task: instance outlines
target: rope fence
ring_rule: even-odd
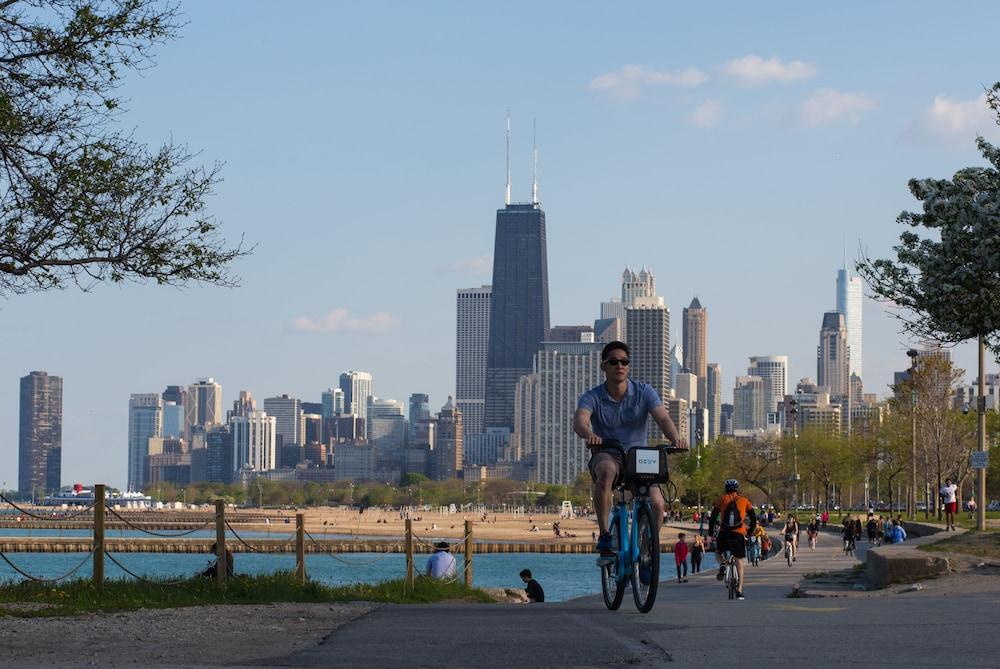
[[[156,531],[131,520],[106,504],[106,486],[97,483],[94,487],[94,502],[87,508],[75,511],[70,515],[46,516],[21,507],[0,492],[0,500],[26,516],[43,521],[59,521],[88,514],[93,516],[90,550],[66,573],[54,578],[40,577],[17,565],[1,550],[0,557],[15,573],[28,580],[41,583],[56,583],[76,575],[89,561],[93,562],[93,581],[98,590],[102,589],[105,579],[104,566],[106,558],[126,575],[139,582],[161,586],[177,586],[191,581],[196,575],[177,580],[162,580],[133,571],[108,550],[105,531],[106,521],[109,517],[142,534],[161,539],[179,539],[207,529],[214,524],[216,530],[213,548],[217,560],[203,575],[213,574],[219,586],[224,588],[231,568],[232,552],[226,545],[228,536],[246,551],[262,555],[286,551],[294,544],[296,559],[294,575],[301,583],[306,581],[305,555],[308,541],[309,552],[324,553],[337,563],[347,568],[365,568],[381,563],[400,551],[400,544],[375,543],[373,552],[379,554],[366,559],[341,558],[337,549],[339,541],[321,540],[305,529],[305,516],[301,513],[296,514],[295,533],[277,541],[269,536],[265,543],[243,538],[226,516],[225,504],[220,499],[216,503],[216,512],[213,518],[183,531],[175,532]],[[413,533],[412,519],[406,518],[404,542],[406,562],[404,584],[409,588],[413,587],[415,573],[414,552],[433,552],[438,550],[434,538]],[[473,554],[473,522],[466,519],[464,535],[448,541],[450,550],[464,548],[464,563],[456,566],[454,575],[444,580],[452,583],[462,579],[470,586],[472,582]],[[189,539],[185,553],[192,547],[204,551],[204,544]],[[359,537],[360,519],[357,526],[344,528],[355,538]],[[131,547],[117,542],[115,550],[132,552]],[[143,544],[148,549],[158,542]]]

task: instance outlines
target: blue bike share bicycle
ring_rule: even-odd
[[[606,441],[601,447],[620,450],[625,464],[623,475],[614,482],[614,493],[617,499],[612,510],[609,525],[614,555],[600,558],[597,562],[601,569],[602,594],[608,610],[618,610],[623,600],[626,586],[630,584],[637,609],[643,613],[650,612],[655,601],[659,578],[659,538],[649,491],[652,486],[670,482],[666,455],[687,451],[669,444],[652,447],[633,448],[626,452],[618,442]],[[631,493],[631,504],[626,499],[626,492]]]

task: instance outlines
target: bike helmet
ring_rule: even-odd
[[[735,479],[730,479],[725,481],[725,490],[728,494],[728,492],[735,492],[739,490],[739,482]]]

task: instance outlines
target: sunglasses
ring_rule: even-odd
[[[614,359],[608,359],[604,362],[610,366],[629,366],[630,362],[629,358],[616,358]]]

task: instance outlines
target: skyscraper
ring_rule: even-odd
[[[536,403],[525,412],[523,406],[517,413],[522,422],[519,427],[527,433],[533,428],[536,452],[536,476],[539,481],[569,485],[573,483],[581,472],[585,471],[590,454],[582,445],[580,438],[573,432],[572,417],[580,397],[587,391],[601,383],[603,375],[600,369],[602,344],[587,342],[546,342],[536,356],[534,373],[523,383],[530,384],[532,376],[537,378],[537,386],[532,393],[522,386],[519,399],[531,400]],[[538,422],[531,427],[524,426],[525,413],[532,417]]]
[[[62,393],[63,381],[61,377],[51,376],[44,371],[33,371],[20,379],[19,456],[19,471],[18,490],[23,495],[41,494],[57,491],[61,484]]]
[[[764,381],[764,412],[778,412],[778,406],[783,400],[788,391],[788,356],[752,356],[750,360],[750,364],[747,375],[759,377]]]
[[[514,428],[514,390],[520,377],[532,371],[532,359],[550,329],[545,214],[538,201],[527,204],[509,204],[497,212],[487,365],[484,402],[485,427]]]
[[[333,418],[334,416],[346,413],[345,408],[345,394],[343,390],[339,388],[329,388],[321,393],[322,415],[324,420]]]
[[[766,426],[766,413],[764,409],[765,393],[765,385],[762,378],[755,376],[737,376],[734,393],[733,412],[733,430],[763,430]]]
[[[837,311],[844,315],[847,334],[847,344],[849,348],[849,374],[856,374],[864,381],[863,368],[863,283],[860,277],[852,276],[850,270],[845,268],[838,271],[837,280]]]
[[[354,414],[355,416],[367,419],[367,411],[368,397],[373,396],[373,379],[371,373],[353,370],[342,373],[339,379],[340,387],[344,394],[344,404],[346,413]]]
[[[302,419],[303,413],[300,400],[285,394],[275,397],[265,398],[263,404],[264,412],[275,420],[275,430],[280,439],[282,447],[298,447],[304,445],[302,430]]]
[[[128,489],[138,491],[145,487],[146,459],[149,454],[149,438],[161,436],[162,416],[162,399],[158,393],[131,394],[129,405],[128,462]]]
[[[429,395],[424,393],[412,393],[409,398],[408,427],[407,433],[410,438],[415,438],[416,432],[416,428],[420,421],[430,418],[431,414],[429,404]]]
[[[663,400],[667,399],[672,385],[670,351],[670,313],[661,296],[639,297],[626,310],[627,331],[631,350],[631,369],[630,374],[633,379],[649,384]],[[649,435],[654,438],[660,434],[658,427],[650,419],[649,424]]]
[[[275,469],[277,465],[276,432],[276,419],[263,411],[254,411],[245,416],[234,416],[230,423],[233,453],[232,464],[235,472],[245,469],[259,472]]]
[[[489,336],[492,287],[485,284],[479,288],[459,289],[457,293],[456,317],[456,385],[455,404],[462,413],[465,433],[471,436],[481,434],[484,429],[484,404]],[[411,430],[417,425],[411,417]]]
[[[446,480],[455,478],[463,467],[463,421],[461,412],[455,407],[453,399],[449,396],[447,401],[440,411],[436,425],[434,448],[431,454],[432,462],[431,473],[434,480]]]
[[[697,402],[702,403],[706,402],[707,358],[707,313],[696,296],[687,308],[683,310],[682,328],[683,346],[683,366],[697,376]]]
[[[222,387],[210,377],[199,379],[193,384],[188,386],[185,408],[186,436],[187,443],[192,444],[191,432],[193,428],[199,428],[205,432],[223,423],[222,400]]]
[[[721,392],[722,382],[720,365],[716,363],[708,363],[707,368],[706,391],[707,395],[706,406],[708,413],[708,440],[713,441],[722,434],[721,423]]]
[[[844,314],[836,311],[824,313],[820,336],[820,342],[817,352],[817,367],[818,385],[827,387],[832,397],[839,398],[847,395],[849,379],[849,353]]]

